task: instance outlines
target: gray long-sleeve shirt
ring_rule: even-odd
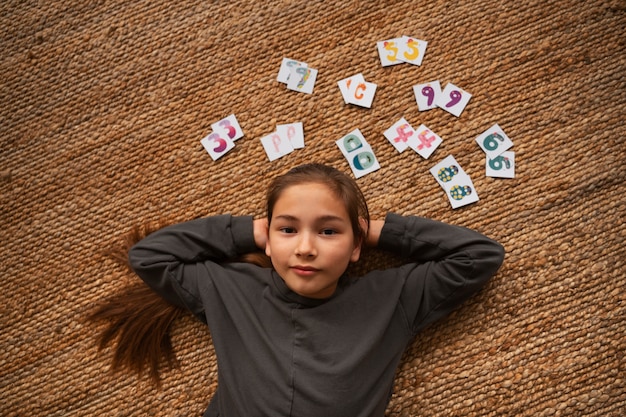
[[[404,349],[418,331],[450,312],[482,287],[501,265],[504,255],[502,246],[477,232],[419,217],[388,214],[379,241],[379,248],[407,258],[407,263],[397,268],[371,272],[338,288],[333,296],[324,300],[305,298],[291,291],[275,271],[244,263],[224,263],[238,255],[256,250],[251,217],[234,217],[227,215],[205,218],[167,227],[150,235],[132,248],[129,255],[131,264],[138,275],[160,295],[171,302],[188,309],[209,325],[218,360],[218,390],[206,415],[233,416],[363,417],[383,416],[391,394],[394,375]]]

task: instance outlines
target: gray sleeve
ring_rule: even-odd
[[[431,323],[447,315],[472,295],[480,290],[484,285],[497,271],[504,259],[504,248],[497,242],[475,231],[469,229],[415,216],[404,217],[391,213],[386,218],[379,242],[379,247],[408,259],[408,263],[399,268],[397,272],[405,277],[405,285],[400,301],[415,334]]]
[[[231,259],[239,255],[257,250],[254,240],[252,217],[235,217],[228,215],[222,215],[194,220],[166,227],[151,234],[133,246],[129,252],[130,265],[138,276],[156,292],[169,302],[192,311],[195,315],[199,315],[203,309],[200,300],[199,288],[202,281],[211,279],[213,274],[223,274],[224,270],[220,263]]]

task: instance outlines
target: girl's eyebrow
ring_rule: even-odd
[[[316,217],[316,221],[321,222],[329,222],[338,221],[342,222],[346,220],[345,219],[341,217],[336,215],[329,214],[327,215],[323,215],[317,218]],[[295,216],[288,214],[279,214],[273,217],[277,219],[289,221],[298,221],[299,219]]]

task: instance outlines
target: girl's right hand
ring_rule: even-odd
[[[261,218],[253,220],[253,230],[255,243],[258,248],[263,251],[265,250],[268,236],[268,222],[267,218]]]

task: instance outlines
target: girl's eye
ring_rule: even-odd
[[[281,227],[279,230],[283,233],[289,234],[294,233],[295,233],[295,229],[291,227]]]
[[[323,229],[321,232],[322,235],[331,235],[336,234],[336,231],[332,229]]]

